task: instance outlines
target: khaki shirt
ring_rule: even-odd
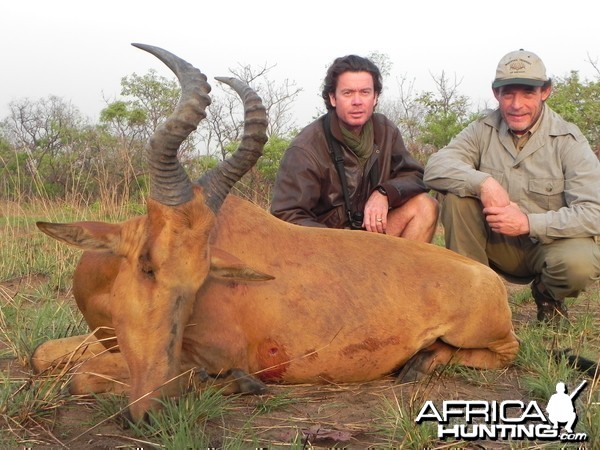
[[[600,163],[583,135],[575,125],[567,122],[546,105],[539,126],[530,137],[521,151],[517,151],[513,138],[498,109],[481,120],[473,122],[451,141],[447,146],[431,156],[425,168],[424,181],[429,188],[462,196],[478,197],[481,184],[490,176],[494,177],[507,191],[511,200],[517,204],[528,217],[531,237],[545,243],[562,238],[600,236]]]

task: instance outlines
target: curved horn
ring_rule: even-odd
[[[204,74],[187,62],[169,52],[158,47],[136,43],[132,45],[153,54],[170,68],[178,78],[181,88],[181,96],[175,109],[165,122],[158,126],[146,145],[146,151],[150,169],[150,197],[159,203],[169,206],[177,206],[190,200],[193,196],[192,183],[177,158],[177,153],[181,144],[197,127],[199,123],[206,115],[205,110],[210,103],[209,93],[211,89]]]
[[[217,212],[232,187],[244,174],[250,170],[262,154],[263,147],[267,140],[266,130],[268,125],[266,111],[259,96],[246,84],[236,78],[218,77],[216,79],[232,87],[244,102],[244,130],[242,139],[239,146],[235,152],[201,177],[197,182],[204,188],[205,202],[213,212]]]

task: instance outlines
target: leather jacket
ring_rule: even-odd
[[[271,208],[271,213],[282,220],[301,225],[335,228],[346,228],[350,225],[339,175],[333,162],[323,127],[324,115],[302,130],[292,142],[282,158],[274,187]],[[376,188],[381,187],[386,191],[390,208],[399,207],[411,198],[428,191],[423,182],[423,167],[408,153],[397,126],[382,114],[373,113],[374,147],[371,156],[363,167],[355,154],[344,145],[339,123],[336,114],[331,111],[331,131],[334,139],[339,140],[343,155],[345,172],[352,209],[351,213],[362,212],[369,197]]]

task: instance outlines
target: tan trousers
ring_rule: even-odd
[[[552,297],[557,300],[567,297],[577,297],[581,290],[600,278],[600,249],[593,237],[560,239],[548,244],[542,244],[533,241],[527,236],[510,237],[491,231],[486,222],[479,199],[470,197],[460,197],[448,193],[442,201],[441,212],[441,220],[445,230],[445,242],[447,248],[491,267],[510,281],[528,283],[538,276]]]

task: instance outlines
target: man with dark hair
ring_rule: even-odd
[[[448,248],[492,267],[512,281],[532,282],[531,289],[537,308],[537,320],[557,322],[568,315],[564,297],[576,297],[581,290],[600,278],[600,252],[593,236],[600,236],[600,164],[580,130],[573,123],[568,123],[545,104],[553,89],[542,60],[534,53],[521,50],[506,54],[499,63],[492,86],[499,108],[484,118],[472,123],[449,143],[430,158],[425,168],[425,182],[431,188],[446,193],[442,206],[441,218]]]
[[[374,112],[382,87],[380,70],[368,59],[353,55],[335,59],[327,72],[322,93],[328,112],[303,129],[287,149],[282,159],[274,188],[271,212],[282,220],[305,226],[360,229],[429,242],[432,238],[437,220],[437,203],[428,193],[422,179],[424,168],[407,152],[398,127],[383,115]]]

